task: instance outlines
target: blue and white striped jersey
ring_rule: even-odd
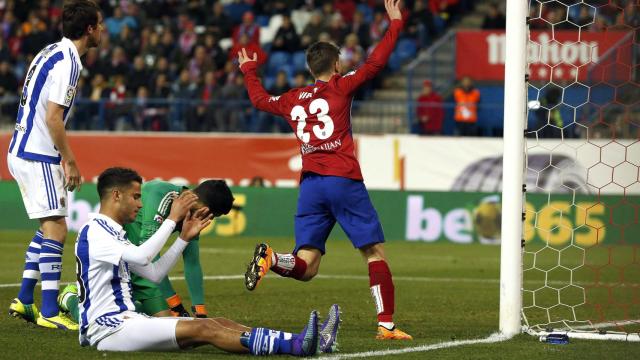
[[[63,118],[65,124],[76,94],[76,88],[82,67],[79,54],[73,42],[67,38],[63,37],[61,41],[47,46],[37,54],[29,67],[22,91],[14,133],[10,145],[9,152],[23,159],[59,164],[61,159],[61,155],[54,145],[45,120],[49,100],[66,107]]]
[[[116,315],[126,311],[136,311],[132,299],[131,281],[129,266],[121,257],[128,246],[135,246],[128,241],[122,226],[103,214],[95,214],[95,217],[82,227],[76,240],[75,249],[77,267],[76,272],[78,284],[80,321],[80,344],[85,345],[94,344],[115,330],[119,324]]]

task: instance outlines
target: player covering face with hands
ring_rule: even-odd
[[[304,281],[310,280],[317,274],[322,256],[325,252],[325,243],[334,225],[338,222],[354,245],[361,253],[368,266],[371,293],[376,305],[378,324],[377,339],[407,339],[412,337],[396,327],[393,318],[395,307],[395,291],[391,273],[383,249],[384,236],[381,225],[364,184],[352,136],[350,113],[354,94],[361,85],[376,76],[385,66],[403,26],[399,0],[385,0],[384,4],[391,23],[383,38],[361,67],[342,76],[340,70],[339,49],[331,43],[319,42],[311,45],[306,52],[307,65],[316,80],[314,84],[292,90],[280,96],[272,96],[265,91],[257,75],[257,54],[248,54],[245,48],[238,53],[240,68],[245,76],[245,85],[254,106],[258,109],[283,117],[289,124],[296,135],[302,157],[302,170],[297,213],[295,217],[295,247],[292,253],[278,253],[266,244],[258,244],[245,275],[245,286],[252,291],[270,270],[282,276]]]
[[[132,272],[157,283],[164,278],[186,246],[211,222],[212,216],[206,206],[192,212],[198,198],[192,191],[184,191],[172,203],[170,213],[156,232],[140,246],[135,246],[128,241],[123,225],[134,221],[142,206],[141,178],[134,170],[122,168],[109,168],[98,177],[98,191],[100,199],[100,213],[81,228],[75,245],[80,313],[80,344],[93,346],[102,351],[156,351],[182,349],[208,344],[229,352],[250,353],[255,355],[286,354],[305,356],[314,355],[319,349],[318,313],[312,311],[302,332],[294,334],[262,328],[250,328],[225,318],[199,319],[150,317],[135,311],[130,282]],[[179,236],[168,250],[156,261],[152,261],[164,245],[178,222],[183,222]],[[334,321],[334,328],[328,329],[336,338],[339,321]],[[339,312],[335,305],[331,310]],[[324,350],[332,350],[331,345]]]

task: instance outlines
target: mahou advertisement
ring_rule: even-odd
[[[558,30],[554,32],[546,31],[531,31],[528,46],[528,59],[530,63],[530,79],[545,81],[586,81],[596,70],[597,65],[611,55],[619,63],[629,63],[631,52],[621,50],[619,54],[610,54],[612,49],[624,49],[625,42],[631,42],[628,32],[617,31],[601,32],[582,32]],[[469,76],[475,80],[503,80],[506,51],[506,37],[504,31],[461,31],[457,33],[456,46],[456,73],[458,77]]]

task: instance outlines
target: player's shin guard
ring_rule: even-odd
[[[264,328],[253,328],[250,332],[246,332],[241,335],[241,344],[247,348],[251,354],[261,356],[275,354],[292,354],[292,342],[294,338],[293,334]]]
[[[394,286],[391,273],[387,263],[383,260],[370,262],[368,265],[369,269],[370,289],[376,306],[379,322],[389,323],[393,323],[394,303]]]
[[[39,229],[35,234],[30,243],[26,252],[25,263],[22,282],[18,298],[23,304],[33,304],[33,295],[35,286],[40,276],[39,261],[40,254],[43,237],[42,233]]]
[[[62,268],[62,260],[63,244],[54,240],[48,239],[43,239],[41,247],[39,262],[39,268],[42,280],[42,306],[41,313],[45,318],[57,316],[59,312],[57,300],[59,289],[58,287]]]
[[[295,279],[300,280],[304,277],[307,267],[307,263],[302,259],[293,254],[280,254],[274,252],[273,255],[272,264],[271,270],[281,276],[286,277],[291,277]]]

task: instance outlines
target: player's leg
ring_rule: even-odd
[[[41,244],[43,239],[42,230],[37,230],[26,250],[25,262],[22,281],[18,297],[12,301],[9,310],[9,314],[15,317],[21,318],[27,321],[35,323],[38,315],[38,310],[34,303],[34,290],[40,276],[39,265],[39,260]]]
[[[321,257],[325,252],[325,243],[335,223],[335,219],[331,213],[326,203],[326,192],[321,190],[325,180],[322,176],[307,173],[300,186],[300,192],[298,200],[298,209],[295,218],[295,250],[291,253],[278,253],[266,244],[257,244],[253,257],[248,267],[245,276],[245,284],[249,290],[253,290],[266,274],[270,270],[284,277],[291,277],[298,280],[307,281],[313,278],[318,273]]]
[[[263,328],[255,328],[244,331],[233,329],[242,326],[224,318],[225,323],[234,325],[224,326],[221,322],[211,319],[203,319],[181,320],[173,318],[151,318],[140,316],[125,318],[121,325],[121,329],[101,340],[97,345],[99,351],[157,351],[183,349],[209,344],[229,352],[240,353],[250,353],[256,355],[285,354],[304,356],[314,355],[317,351],[318,343],[317,312],[313,311],[310,316],[304,330],[299,334],[295,335]]]
[[[204,301],[204,289],[203,282],[204,282],[202,269],[200,261],[199,250],[199,240],[192,240],[183,252],[184,270],[185,279],[191,300],[192,308],[192,312],[196,318],[207,318],[207,313]]]
[[[147,315],[157,317],[164,317],[173,316],[162,293],[156,284],[133,273],[131,275],[131,281],[134,300],[140,303],[140,307],[138,311]]]
[[[369,271],[369,282],[372,296],[374,300],[378,316],[378,339],[411,339],[411,337],[395,327],[393,320],[393,316],[395,308],[395,290],[391,272],[387,263],[383,248],[384,234],[377,213],[372,204],[365,186],[363,182],[337,177],[332,179],[334,192],[331,193],[331,200],[332,210],[338,222],[348,236],[355,248],[359,249],[367,263]]]

